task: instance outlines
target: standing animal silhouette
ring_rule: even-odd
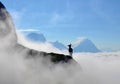
[[[68,52],[69,50],[69,55],[72,56],[73,52],[73,50],[71,46],[73,45],[71,44],[69,44],[68,47],[69,47]]]

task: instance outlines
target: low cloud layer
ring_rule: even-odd
[[[2,48],[0,54],[0,68],[1,66],[0,75],[0,84],[82,84],[119,84],[120,72],[120,52],[108,53],[107,52],[101,53],[74,53],[74,58],[79,64],[79,66],[71,65],[63,65],[59,64],[55,65],[49,61],[48,62],[44,64],[44,60],[48,60],[38,56],[35,58],[26,58],[24,52],[21,51],[21,52],[9,51],[5,48],[0,47]],[[44,48],[43,45],[42,48]],[[81,70],[80,68],[81,66]]]
[[[120,77],[120,73],[119,75],[120,71],[120,52],[108,52],[110,53],[106,52],[102,52],[104,53],[78,53],[74,54],[74,59],[76,59],[76,61],[80,64],[81,64],[82,69],[83,67],[83,71],[90,73],[95,75],[95,78],[97,78],[99,82],[99,84],[118,84],[120,83],[119,79]]]
[[[120,72],[120,52],[114,52],[90,53],[74,53],[73,57],[79,64],[79,66],[71,65],[70,66],[66,65],[60,65],[62,64],[55,65],[49,61],[45,64],[43,63],[44,59],[38,56],[35,58],[30,59],[26,58],[24,52],[21,51],[20,53],[12,51],[7,51],[7,49],[3,47],[1,47],[0,59],[0,64],[1,68],[0,73],[0,84],[81,84],[79,83],[86,84],[119,84]],[[55,48],[45,44],[41,44],[44,46],[38,46],[38,44],[26,43],[24,44],[29,44],[26,46],[28,46],[35,49],[40,48],[46,50],[46,52],[54,50],[54,52],[59,52]],[[83,69],[79,69],[80,66]],[[22,38],[21,40],[23,40]],[[23,42],[25,42],[24,40]],[[36,48],[35,46],[36,44]],[[45,60],[47,60],[46,58]],[[50,47],[52,48],[49,48]]]

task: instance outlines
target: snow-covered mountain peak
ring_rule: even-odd
[[[78,38],[77,39],[73,44],[73,47],[77,47],[78,45],[88,39],[84,37],[80,37]]]
[[[74,43],[73,47],[74,45],[74,52],[100,52],[100,51],[95,45],[92,41],[86,38],[80,38]]]
[[[43,34],[34,32],[30,33],[27,35],[27,37],[28,39],[35,42],[46,42],[46,39]]]

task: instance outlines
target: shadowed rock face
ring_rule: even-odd
[[[4,8],[5,10],[5,6],[0,2],[0,9]]]
[[[76,62],[72,59],[72,57],[66,55],[54,53],[48,53],[40,51],[35,51],[37,50],[30,49],[21,45],[17,43],[17,36],[15,30],[15,28],[12,21],[11,17],[7,11],[4,5],[0,2],[0,41],[7,42],[8,44],[9,45],[5,45],[2,47],[6,46],[5,47],[7,46],[7,48],[10,47],[8,48],[13,48],[11,49],[15,52],[23,53],[24,51],[24,55],[29,58],[29,57],[31,58],[32,56],[32,58],[37,56],[41,56],[45,58],[47,57],[48,58],[53,62],[56,63],[60,63],[58,62],[64,63],[68,63],[72,61]],[[9,49],[7,50],[11,51]]]

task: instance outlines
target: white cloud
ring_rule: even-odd
[[[42,58],[38,57],[31,59],[23,58],[26,56],[22,53],[26,51],[21,51],[21,50],[17,53],[12,52],[9,50],[7,54],[5,49],[5,51],[3,50],[3,52],[0,52],[0,65],[1,69],[0,74],[3,74],[1,75],[0,76],[0,83],[2,84],[1,81],[4,83],[7,81],[8,83],[5,84],[13,84],[11,81],[14,81],[14,84],[32,84],[36,83],[37,84],[60,84],[58,83],[67,84],[120,84],[119,77],[120,79],[120,52],[114,52],[92,53],[74,53],[74,58],[80,65],[82,69],[82,71],[78,69],[78,65],[77,67],[74,65],[66,66],[66,65],[64,66],[60,64],[52,66],[54,65],[48,61],[47,62],[47,57],[44,61]],[[61,53],[62,52],[58,50],[49,44],[48,43],[42,44],[34,44],[25,40],[25,38],[20,35],[19,37],[19,41],[22,41],[24,45],[30,48],[42,51],[51,52],[51,51],[59,53]],[[46,59],[47,63],[45,64],[42,63],[45,62]],[[11,75],[12,77],[14,73],[14,77],[11,78]],[[2,49],[4,48],[0,48]],[[11,57],[10,55],[11,53]]]
[[[35,29],[31,29],[33,28],[29,29],[20,29],[16,31],[23,32],[39,32],[39,30]]]
[[[120,52],[104,52],[100,53],[76,53],[74,54],[74,58],[81,66],[84,72],[85,71],[87,73],[91,73],[93,76],[93,73],[95,77],[100,84],[119,84],[120,82],[119,80],[120,76]]]
[[[53,46],[53,45],[48,42],[42,43],[35,43],[31,41],[28,41],[27,38],[18,32],[17,34],[18,38],[18,42],[23,45],[31,49],[34,49],[40,51],[49,52],[62,53],[62,51],[61,51]]]

